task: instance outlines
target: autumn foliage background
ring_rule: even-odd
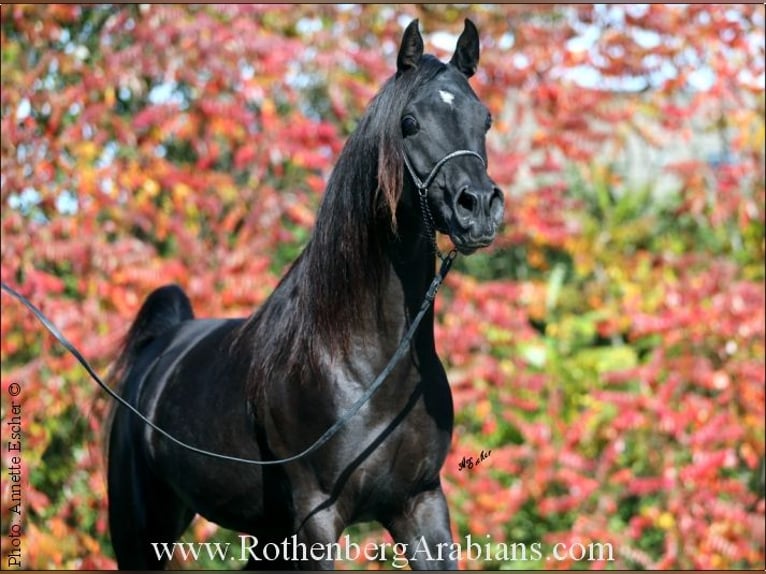
[[[457,415],[453,447],[443,472],[456,535],[497,542],[613,543],[614,562],[470,562],[460,564],[472,568],[764,568],[764,6],[421,6],[2,6],[2,13],[2,278],[35,302],[104,374],[143,297],[162,283],[178,282],[188,291],[198,316],[245,316],[263,302],[311,232],[318,203],[335,158],[370,98],[392,72],[403,25],[419,16],[428,50],[448,58],[466,15],[478,24],[482,41],[481,69],[471,83],[495,116],[489,150],[490,173],[507,192],[506,226],[492,249],[460,260],[437,301],[437,346],[450,375]],[[106,568],[115,566],[107,532],[105,483],[99,437],[106,403],[85,373],[22,306],[3,293],[1,331],[3,417],[7,416],[9,382],[22,383],[25,551],[28,568]],[[186,540],[226,540],[234,536],[198,519],[186,534]],[[459,460],[491,448],[491,457],[475,469],[458,470]],[[3,466],[3,545],[7,552],[8,486]],[[374,526],[352,529],[359,540],[384,536]]]

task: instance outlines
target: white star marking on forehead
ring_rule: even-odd
[[[447,91],[443,90],[439,90],[439,94],[442,100],[443,101],[447,104],[451,106],[453,102],[455,96],[451,93]]]

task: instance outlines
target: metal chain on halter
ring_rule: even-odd
[[[426,231],[432,244],[433,249],[436,255],[444,262],[445,257],[439,249],[437,243],[435,226],[430,208],[428,204],[427,195],[427,189],[422,190],[418,190],[418,194],[421,208],[424,218],[424,223],[426,227]]]

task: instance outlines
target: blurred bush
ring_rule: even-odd
[[[2,75],[1,116],[2,280],[19,286],[104,373],[144,296],[161,284],[178,281],[189,292],[199,316],[243,316],[261,304],[308,238],[325,182],[337,154],[364,107],[393,68],[402,25],[419,16],[428,48],[446,58],[467,15],[479,25],[482,41],[481,67],[472,84],[496,117],[489,143],[490,173],[508,193],[506,226],[493,249],[460,260],[437,302],[437,344],[452,382],[457,414],[454,444],[443,473],[457,539],[545,545],[542,559],[461,561],[470,568],[764,568],[764,11],[762,6],[384,6],[2,6]],[[26,566],[30,568],[104,568],[114,566],[106,525],[106,497],[99,437],[105,405],[86,375],[20,306],[3,295],[1,327],[3,417],[8,413],[6,388],[13,380],[23,384]],[[559,544],[612,543],[613,561],[547,561],[547,551]],[[187,540],[229,540],[236,536],[198,519],[186,534]],[[386,536],[373,526],[351,529],[359,541]],[[481,466],[459,470],[461,460],[491,451]],[[8,489],[3,490],[3,524],[8,525]],[[347,563],[340,567],[383,567],[391,564]],[[221,567],[212,561],[188,566]]]

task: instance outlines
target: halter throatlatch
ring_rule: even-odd
[[[416,172],[412,166],[406,153],[403,153],[404,162],[413,181],[417,189],[421,208],[424,218],[427,231],[433,246],[434,251],[443,262],[448,258],[453,259],[457,253],[453,248],[446,256],[439,251],[436,241],[435,225],[431,211],[428,202],[427,196],[429,187],[433,182],[440,168],[448,161],[457,157],[469,155],[474,156],[480,160],[483,166],[487,166],[482,156],[476,152],[471,150],[457,150],[448,154],[436,163],[424,181],[420,179]]]

